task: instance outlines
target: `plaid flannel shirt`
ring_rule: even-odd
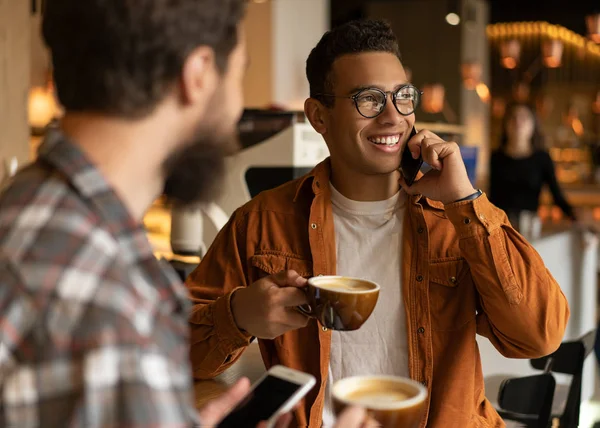
[[[33,426],[130,427],[176,427],[197,425],[188,352],[188,300],[186,291],[171,268],[155,258],[142,225],[133,219],[108,183],[77,147],[68,142],[58,131],[53,131],[40,148],[39,159],[16,176],[0,198],[0,426],[24,428]]]

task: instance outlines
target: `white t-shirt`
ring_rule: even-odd
[[[334,425],[334,418],[331,399],[331,386],[335,381],[348,376],[367,374],[377,374],[396,375],[408,377],[408,346],[406,334],[406,322],[401,283],[401,260],[402,226],[407,198],[405,192],[400,192],[388,200],[371,202],[354,201],[345,197],[331,186],[337,257],[337,274],[367,279],[378,283],[381,287],[377,305],[372,315],[359,330],[347,332],[332,331],[331,353],[328,379],[325,396],[325,405],[323,417],[323,427],[330,427]]]

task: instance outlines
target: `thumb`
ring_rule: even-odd
[[[286,271],[282,271],[276,274],[271,276],[271,280],[280,287],[303,287],[307,284],[307,280],[300,275],[294,270],[288,270]]]

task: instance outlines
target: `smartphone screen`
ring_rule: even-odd
[[[406,144],[402,155],[400,167],[403,177],[408,186],[411,186],[414,182],[418,173],[421,168],[423,161],[420,155],[418,159],[414,159],[408,148],[408,142],[411,138],[415,136],[417,132],[415,127],[413,127]]]
[[[266,421],[274,415],[302,386],[302,385],[279,378],[268,374],[248,395],[241,403],[229,413],[218,426],[218,428],[236,428],[245,426],[252,427],[256,426],[260,421]]]

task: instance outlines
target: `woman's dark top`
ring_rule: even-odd
[[[565,215],[575,220],[573,209],[564,197],[556,179],[554,164],[548,152],[540,150],[525,158],[514,158],[507,155],[501,150],[496,150],[491,157],[490,182],[490,201],[500,208],[507,212],[518,212],[524,210],[537,212],[541,190],[544,184],[548,185],[553,197],[555,204],[561,208]]]

